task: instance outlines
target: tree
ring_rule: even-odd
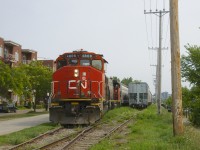
[[[17,95],[22,95],[24,92],[24,86],[27,81],[24,73],[16,67],[14,68],[10,68],[10,66],[6,64],[1,61],[0,62],[0,96],[5,97],[3,98],[9,99],[9,92],[11,92]]]
[[[200,47],[196,46],[191,46],[188,44],[189,45],[185,46],[188,55],[187,56],[183,55],[182,54],[181,63],[181,68],[182,76],[188,81],[192,84],[198,86],[200,86]]]
[[[166,106],[170,106],[171,108],[172,104],[172,97],[170,97],[172,96],[168,97],[165,101]]]
[[[35,61],[33,62],[32,62],[28,65],[26,65],[22,66],[24,71],[25,71],[30,83],[30,87],[29,87],[28,91],[32,92],[35,98],[35,105],[36,107],[36,103],[40,100],[44,100],[47,95],[48,91],[49,93],[51,89],[52,73],[53,73],[52,70],[45,66],[43,66],[41,62]]]
[[[27,94],[27,92],[30,92],[26,89],[30,88],[31,85],[30,84],[29,78],[26,74],[24,70],[20,67],[15,67],[10,69],[12,70],[11,74],[13,81],[13,91],[16,95],[21,96]]]
[[[111,77],[114,79],[112,80],[115,80],[119,82],[120,82],[120,79],[115,76]]]
[[[181,64],[181,68],[182,76],[194,86],[192,88],[190,91],[191,94],[189,99],[188,101],[184,100],[186,102],[182,102],[186,105],[189,105],[192,110],[192,118],[191,120],[194,124],[199,125],[200,125],[200,98],[199,94],[200,90],[200,47],[196,46],[197,45],[192,46],[188,44],[189,45],[185,46],[188,56],[182,55]]]
[[[11,90],[12,89],[13,79],[12,81],[11,71],[10,67],[1,61],[0,62],[0,96],[7,98],[9,97],[8,94],[8,90]]]
[[[182,87],[182,98],[183,108],[189,108],[191,105],[191,98],[192,100],[191,95],[192,97],[190,90],[186,87]]]
[[[121,82],[125,85],[128,86],[129,83],[133,82],[133,78],[131,77],[127,78],[123,78]]]

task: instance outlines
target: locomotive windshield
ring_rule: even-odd
[[[77,65],[78,64],[78,60],[76,59],[69,59],[69,65]]]
[[[90,66],[90,60],[80,60],[80,65],[83,66]]]
[[[61,68],[65,66],[78,66],[76,65],[85,66],[91,66],[99,70],[102,70],[103,68],[103,62],[101,58],[103,57],[100,55],[86,54],[82,53],[84,54],[66,54],[61,57],[57,60],[57,69]]]

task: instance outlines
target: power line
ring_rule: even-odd
[[[161,77],[162,73],[161,69],[162,63],[162,56],[161,58],[162,54],[161,52],[162,48],[162,17],[167,13],[169,13],[169,11],[164,11],[166,10],[161,11],[157,11],[153,12],[150,9],[150,12],[146,12],[145,10],[144,14],[156,14],[154,15],[159,16],[159,48],[157,52],[157,60],[156,75],[156,92],[158,112],[158,114],[160,114],[161,108]]]

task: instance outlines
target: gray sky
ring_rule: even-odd
[[[65,52],[83,48],[83,49],[103,54],[105,59],[109,62],[107,76],[116,76],[122,79],[125,77],[133,77],[134,80],[141,80],[148,83],[151,89],[154,94],[153,77],[155,73],[155,67],[149,67],[156,64],[156,52],[148,50],[148,47],[157,47],[158,29],[158,18],[154,15],[147,15],[145,20],[144,7],[148,12],[150,8],[155,11],[157,5],[159,10],[164,8],[169,11],[167,0],[0,0],[1,5],[0,14],[0,36],[6,40],[11,40],[22,45],[22,48],[32,49],[38,51],[38,56],[50,59],[56,59],[57,56]],[[200,0],[179,0],[179,14],[181,54],[185,54],[184,46],[188,43],[200,45],[200,20],[198,16],[200,13]],[[162,91],[167,91],[171,94],[171,82],[170,49],[163,51],[163,62]],[[163,47],[169,47],[169,19],[169,14],[166,14],[163,19]]]

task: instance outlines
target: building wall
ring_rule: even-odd
[[[14,46],[13,49],[13,53],[12,53],[15,58],[14,66],[18,66],[22,61],[22,55],[21,46]],[[19,56],[16,56],[16,52],[18,55]]]
[[[32,52],[31,59],[32,60],[37,60],[37,52],[33,53]]]
[[[20,62],[24,64],[28,64],[32,61],[38,60],[37,59],[37,51],[30,50],[26,49],[27,50],[23,49],[22,48],[21,61],[23,62]]]
[[[55,60],[40,60],[44,66],[46,66],[52,69],[53,71],[54,73],[56,69],[56,67],[54,61]]]
[[[0,37],[0,59],[2,60],[4,56],[4,42],[3,38]]]

